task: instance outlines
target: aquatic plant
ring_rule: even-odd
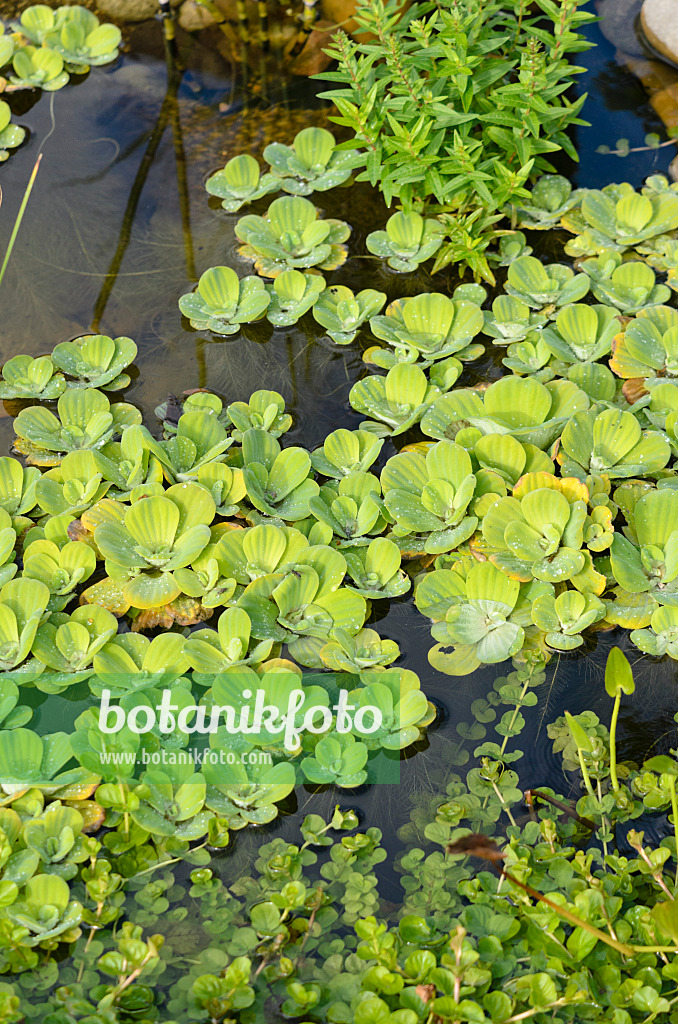
[[[382,514],[381,489],[377,477],[370,473],[356,470],[341,478],[338,483],[324,484],[317,495],[310,498],[308,505],[311,515],[329,527],[337,539],[337,545],[341,547],[369,542],[370,536],[382,532],[385,528],[386,522]]]
[[[46,400],[55,400],[66,390],[67,384],[63,374],[56,372],[52,360],[46,356],[34,358],[26,355],[18,355],[9,359],[2,367],[2,383],[0,383],[0,398],[7,400],[19,398]]]
[[[137,353],[137,346],[130,338],[120,337],[113,339],[103,335],[86,335],[69,342],[62,342],[54,348],[51,358],[56,367],[71,378],[68,382],[68,387],[99,388],[108,391],[120,390],[130,384],[130,376],[123,372],[133,361]]]
[[[341,285],[333,285],[324,289],[312,307],[313,318],[326,329],[329,336],[336,344],[347,345],[354,340],[360,327],[369,319],[379,313],[386,301],[386,294],[372,289],[364,289],[356,294],[350,289]]]
[[[670,297],[670,290],[665,284],[657,284],[655,273],[647,264],[639,261],[622,262],[621,254],[613,250],[604,249],[597,257],[581,261],[581,269],[591,278],[591,289],[595,297],[601,302],[615,307],[627,315],[634,314],[647,307],[656,306],[667,302]]]
[[[588,578],[579,576],[585,566],[585,557],[581,549],[583,544],[583,529],[587,512],[586,503],[577,487],[568,487],[569,480],[557,481],[553,478],[550,486],[523,486],[518,497],[518,488],[514,489],[514,496],[501,497],[488,510],[482,520],[482,533],[491,561],[511,577],[526,582],[535,579],[554,584],[572,580],[578,589],[588,589]],[[534,484],[546,483],[541,474],[535,474]]]
[[[493,664],[503,661],[521,649],[525,638],[525,628],[531,625],[531,607],[539,595],[551,592],[547,583],[521,583],[507,576],[490,561],[478,563],[468,559],[456,563],[453,569],[435,570],[425,575],[415,590],[415,602],[420,612],[434,622],[432,633],[437,643],[429,653],[429,662],[439,671],[454,675],[465,675],[473,671],[481,664]]]
[[[313,756],[304,758],[300,766],[309,782],[317,784],[333,784],[343,788],[351,788],[362,785],[367,778],[367,773],[364,769],[368,756],[368,751],[365,745],[356,741],[354,736],[349,734],[323,737],[314,748]]]
[[[37,481],[42,477],[38,468],[30,467],[24,468],[18,460],[3,455],[0,459],[0,508],[9,513],[14,521],[18,520],[17,527],[21,521],[34,507],[37,501],[36,492]]]
[[[550,594],[543,594],[536,599],[532,609],[533,623],[545,632],[545,644],[556,650],[567,651],[580,647],[583,642],[581,632],[605,616],[605,605],[599,598],[590,593],[581,593],[575,590],[567,590],[557,596]]]
[[[327,435],[321,448],[316,449],[311,455],[312,466],[315,471],[330,479],[340,479],[356,471],[366,471],[376,460],[383,446],[383,439],[376,438],[372,432],[362,430],[350,431],[345,428],[339,428]]]
[[[61,55],[53,50],[45,47],[38,48],[28,45],[16,52],[12,60],[13,75],[9,77],[12,85],[24,88],[38,88],[48,91],[56,91],[66,85],[69,79],[68,73],[64,68],[64,61]]]
[[[553,174],[543,174],[537,180],[530,191],[529,199],[515,203],[510,211],[515,217],[516,221],[520,227],[532,230],[547,230],[558,225],[562,216],[580,204],[587,190],[581,189],[573,189],[568,179],[561,175]]]
[[[650,474],[662,469],[669,461],[671,453],[667,438],[664,434],[652,431],[643,431],[637,419],[632,413],[614,409],[607,409],[600,412],[593,410],[577,412],[563,428],[561,440],[561,450],[557,456],[564,474],[584,478],[588,473],[597,474],[604,473],[611,478],[623,478]]]
[[[313,306],[326,286],[323,277],[309,273],[305,274],[296,270],[287,270],[276,276],[271,285],[267,286],[271,300],[266,313],[267,319],[276,326],[291,326]]]
[[[209,526],[215,515],[215,503],[205,489],[194,483],[180,483],[168,488],[163,494],[139,499],[130,507],[112,502],[94,529],[94,542],[105,559],[111,597],[117,610],[119,600],[123,606],[147,609],[169,604],[183,592],[172,571],[187,566],[199,556],[211,538]],[[102,602],[103,594],[99,589],[97,593]]]
[[[585,296],[589,290],[590,282],[586,274],[581,273],[575,274],[571,268],[563,264],[552,264],[545,266],[534,256],[521,256],[509,265],[506,287],[506,291],[532,308],[550,314],[554,308],[576,302]]]
[[[441,217],[447,240],[439,250],[435,270],[455,260],[469,265],[476,276],[493,281],[486,254],[505,206],[531,200],[526,184],[530,175],[553,171],[548,155],[563,147],[573,157],[574,150],[565,128],[578,122],[584,96],[572,102],[567,96],[567,86],[581,69],[567,61],[567,54],[588,47],[578,29],[591,18],[576,2],[561,11],[544,4],[534,13],[493,0],[490,4],[447,12],[445,17],[418,6],[403,14],[396,0],[360,0],[355,13],[359,34],[356,41],[339,29],[325,53],[338,61],[338,70],[321,73],[318,77],[333,84],[323,95],[336,104],[335,122],[352,130],[355,143],[366,151],[366,169],[357,177],[379,187],[388,206],[396,199],[406,213],[447,211]],[[451,76],[447,53],[454,49],[454,67],[467,69],[461,77]],[[490,52],[498,62],[491,74],[482,66]]]
[[[94,388],[68,390],[59,397],[57,405],[58,417],[45,408],[37,406],[22,409],[14,420],[14,429],[17,436],[14,443],[16,450],[27,457],[28,463],[40,465],[53,465],[61,462],[62,454],[70,451],[100,448],[116,434],[122,434],[128,427],[141,423],[141,415],[135,407],[126,403],[115,403],[112,407],[105,395]]]
[[[367,612],[365,598],[340,585],[346,572],[346,561],[340,552],[327,546],[317,545],[301,551],[295,558],[294,571],[281,577],[275,573],[255,580],[246,587],[237,604],[247,612],[252,623],[252,635],[258,639],[270,639],[286,641],[291,655],[295,658],[295,636],[325,638],[335,629],[343,629],[353,636],[363,626]]]
[[[165,478],[173,484],[197,479],[200,470],[211,464],[222,462],[229,447],[233,444],[233,440],[217,417],[204,412],[190,410],[181,415],[178,422],[176,433],[166,440],[156,441],[146,428],[142,428],[138,436],[141,444],[155,457],[162,467]]]
[[[60,548],[52,541],[45,539],[38,539],[26,546],[24,550],[22,577],[43,581],[50,590],[49,610],[61,611],[75,596],[75,588],[90,578],[96,569],[96,555],[90,546],[80,541],[69,542]]]
[[[67,71],[78,74],[86,73],[90,67],[106,64],[116,59],[121,41],[121,31],[117,26],[110,24],[100,24],[99,20],[93,12],[79,5],[61,8],[61,16],[57,13],[54,28],[45,32],[42,37],[42,44],[62,57]]]
[[[422,420],[422,432],[430,437],[453,440],[459,429],[470,424],[485,434],[509,434],[522,442],[545,449],[560,435],[567,422],[579,411],[588,409],[590,403],[586,394],[570,381],[556,380],[543,384],[529,377],[523,378],[508,376],[496,381],[480,393],[470,390],[458,389],[435,400],[427,410]]]
[[[456,438],[457,442],[467,449],[472,456],[474,464],[481,468],[475,471],[479,479],[486,481],[497,476],[512,488],[524,475],[539,472],[551,475],[555,473],[554,462],[547,454],[533,444],[521,442],[509,434],[483,434],[476,428],[461,429]]]
[[[365,162],[364,155],[355,150],[338,149],[333,134],[324,128],[308,127],[297,133],[291,147],[275,141],[264,148],[264,159],[270,164],[272,177],[277,183],[277,187],[295,195],[305,196],[317,191],[325,191],[344,183],[350,177],[352,170]]]
[[[73,682],[81,680],[91,674],[94,654],[117,633],[117,620],[111,612],[99,606],[85,605],[75,609],[72,613],[52,612],[48,621],[40,625],[34,638],[31,650],[32,654],[51,671],[40,676],[36,682],[37,687],[51,693],[58,693]]]
[[[0,162],[4,162],[10,155],[8,151],[18,147],[24,141],[26,132],[24,128],[11,122],[11,110],[8,104],[4,100],[0,100]]]
[[[354,584],[351,589],[365,598],[378,599],[397,597],[407,592],[411,586],[411,580],[401,568],[401,553],[396,543],[384,537],[376,537],[365,546],[346,548],[343,552],[347,565],[347,572]]]
[[[242,436],[244,470],[243,476],[248,498],[255,508],[267,515],[287,521],[301,520],[309,516],[309,500],[319,494],[319,486],[311,477],[311,461],[309,453],[300,447],[282,449],[278,441],[265,431],[251,428]]]
[[[205,187],[208,193],[222,199],[222,207],[230,213],[236,212],[244,205],[251,203],[280,188],[280,180],[270,174],[261,175],[257,161],[249,154],[241,154],[231,158],[222,169],[214,173],[206,180]]]
[[[555,319],[555,324],[545,327],[540,333],[540,337],[555,358],[565,364],[590,363],[600,359],[611,351],[614,338],[621,329],[621,323],[616,314],[614,309],[607,305],[576,303],[560,309]]]
[[[389,459],[381,474],[385,505],[395,521],[393,537],[407,538],[408,547],[422,544],[425,552],[436,554],[454,549],[472,536],[479,524],[472,505],[478,484],[469,454],[459,445],[448,441],[440,441],[429,448],[425,455],[419,452],[403,452]],[[503,491],[499,483],[498,492]]]
[[[387,308],[384,314],[370,318],[370,329],[377,338],[388,343],[394,350],[394,354],[371,348],[365,356],[371,362],[388,369],[399,361],[410,362],[421,360],[422,367],[426,368],[434,361],[452,355],[465,359],[474,359],[484,351],[481,346],[471,344],[476,335],[483,329],[483,315],[478,305],[455,292],[455,298],[451,299],[441,293],[426,293],[392,302]]]
[[[539,329],[546,323],[546,316],[531,310],[527,303],[511,295],[499,295],[493,301],[491,310],[484,310],[484,321],[482,332],[492,338],[495,344],[508,344],[524,340],[530,333]]]
[[[48,604],[50,597],[49,589],[43,582],[26,578],[18,578],[6,582],[0,589],[0,670],[5,671],[20,667],[29,655],[35,636]],[[0,730],[0,741],[3,734]]]
[[[386,259],[390,267],[400,272],[411,272],[436,253],[442,244],[443,236],[443,228],[439,221],[430,218],[426,219],[416,212],[399,212],[392,215],[387,221],[385,230],[371,232],[367,237],[366,242],[367,249],[375,255]]]
[[[349,395],[350,404],[357,411],[372,418],[361,423],[361,430],[373,432],[379,436],[396,435],[402,433],[420,420],[427,409],[441,394],[439,387],[429,383],[422,369],[406,362],[395,366],[384,376],[369,376],[353,385]]]
[[[507,354],[502,360],[502,364],[518,375],[529,375],[540,381],[550,381],[555,375],[555,370],[549,365],[551,358],[551,353],[544,341],[539,334],[535,334],[532,340],[526,340],[510,344],[507,349]]]
[[[292,427],[292,418],[285,410],[285,401],[279,393],[271,390],[257,390],[251,395],[248,402],[234,402],[229,404],[226,411],[229,419],[233,425],[232,436],[236,442],[241,442],[245,431],[251,428],[262,429],[275,438],[279,437]]]
[[[217,334],[228,336],[238,333],[242,324],[257,321],[263,317],[270,302],[270,296],[260,278],[251,275],[241,279],[231,267],[212,267],[201,275],[196,291],[182,296],[179,300],[179,309],[190,320],[191,326],[199,330],[209,329]]]
[[[157,491],[163,480],[163,464],[151,454],[144,442],[144,432],[140,424],[134,424],[123,431],[119,441],[110,441],[96,450],[95,463],[97,471],[102,473],[106,480],[112,482],[109,496],[122,500],[127,500]]]
[[[678,494],[673,489],[648,490],[638,497],[626,514],[633,528],[626,536],[619,530],[615,532],[610,551],[611,568],[616,581],[630,594],[649,594],[662,604],[678,604],[678,566],[675,553],[678,540]]]
[[[621,378],[642,378],[647,388],[665,378],[669,380],[678,377],[678,311],[666,306],[656,306],[644,309],[615,337],[612,356],[609,362],[610,369]]]
[[[656,657],[667,655],[673,659],[678,660],[678,608],[671,605],[654,608],[647,628],[631,630],[630,640],[644,653]]]
[[[240,218],[235,227],[236,236],[244,243],[238,250],[243,257],[254,261],[255,268],[261,276],[274,278],[286,269],[305,269],[316,267],[320,270],[334,270],[346,261],[347,251],[343,243],[349,238],[350,228],[345,222],[329,219],[319,219],[317,211],[311,202],[299,196],[275,199],[269,207],[265,216],[249,215]]]
[[[595,255],[609,248],[621,252],[678,228],[678,194],[669,190],[636,192],[629,183],[607,185],[601,190],[587,190],[578,209],[566,213],[561,220],[562,225],[576,236],[566,243],[565,250],[570,256]]]
[[[185,643],[183,652],[190,667],[200,673],[215,674],[226,668],[241,665],[259,665],[267,659],[273,647],[273,640],[262,640],[251,646],[251,620],[243,608],[229,607],[220,614],[216,629],[203,629],[194,631]]]

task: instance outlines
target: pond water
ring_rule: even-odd
[[[359,343],[343,351],[332,346],[309,315],[294,328],[275,330],[266,323],[246,326],[237,338],[221,341],[189,329],[176,304],[206,268],[222,263],[251,272],[235,251],[234,220],[202,188],[206,177],[237,152],[277,139],[289,142],[300,126],[324,121],[324,107],[315,95],[321,86],[301,79],[282,83],[270,104],[245,104],[220,57],[190,37],[179,37],[186,68],[173,106],[165,101],[167,82],[160,25],[154,21],[132,31],[128,53],[55,94],[14,96],[12,105],[30,131],[30,139],[3,168],[0,244],[5,244],[38,150],[43,149],[42,165],[3,286],[0,361],[20,352],[36,355],[90,330],[133,337],[139,346],[138,372],[124,398],[143,409],[147,426],[159,430],[152,410],[171,393],[207,386],[229,401],[245,399],[262,386],[282,392],[295,423],[286,440],[313,450],[336,426],[357,427],[361,417],[348,406],[349,387],[365,372]],[[473,721],[471,707],[510,666],[488,667],[460,680],[436,673],[429,665],[430,627],[408,598],[374,604],[370,622],[401,645],[402,662],[419,673],[424,691],[440,708],[427,740],[402,761],[400,786],[366,787],[358,792],[300,789],[269,829],[237,834],[222,859],[225,878],[251,855],[251,848],[273,833],[294,840],[303,813],[325,814],[337,802],[358,808],[364,823],[381,827],[392,855],[398,848],[397,829],[408,820],[412,799],[441,790],[459,740],[458,723]],[[666,170],[674,150],[639,153],[624,159],[596,154],[596,147],[623,136],[640,146],[647,131],[662,131],[637,79],[615,61],[615,52],[594,24],[588,32],[599,46],[583,56],[589,67],[578,85],[590,94],[587,114],[593,125],[576,131],[581,164],[563,168],[581,185],[598,187],[612,180],[627,180],[638,186],[649,173]],[[604,659],[615,642],[636,662],[637,653],[618,630],[595,634],[578,653],[553,658],[518,745],[530,754],[521,762],[524,785],[546,785],[574,793],[552,754],[545,727],[566,708],[574,713],[588,707],[607,720],[611,706],[602,686]],[[451,291],[457,283],[455,274],[401,276],[383,269],[381,262],[365,254],[365,234],[384,223],[387,214],[368,188],[352,186],[314,197],[328,214],[347,220],[353,227],[348,263],[328,276],[328,282],[384,289],[391,298],[426,290]],[[637,673],[635,696],[624,701],[622,756],[637,759],[675,744],[676,662],[654,663],[645,657]],[[35,692],[37,730],[58,728],[60,706],[71,721],[85,692],[75,691],[71,705]],[[465,371],[461,385],[498,376],[500,362],[488,356]],[[13,436],[10,416],[0,418],[0,447],[6,452]],[[548,240],[551,258],[562,258],[556,232]],[[541,252],[546,240],[538,236],[529,240]],[[387,441],[380,464],[395,451]]]

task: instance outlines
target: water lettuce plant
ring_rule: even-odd
[[[420,612],[433,620],[432,634],[437,643],[429,653],[429,660],[435,669],[454,675],[466,675],[482,664],[492,664],[506,660],[522,648],[525,637],[525,628],[531,625],[531,608],[538,596],[549,592],[548,583],[522,583],[507,576],[491,562],[476,562],[467,559],[456,563],[455,568],[436,570],[427,574],[416,588],[415,601]]]
[[[586,502],[578,496],[578,490],[573,488],[570,493],[564,485],[561,489],[547,486],[524,490],[520,497],[502,497],[489,508],[482,521],[482,534],[492,561],[511,577],[527,582],[536,579],[551,583],[560,583],[570,580],[585,589],[586,579],[579,583],[578,577],[585,565],[585,557],[581,550],[583,542],[583,528],[586,516]]]
[[[0,162],[4,162],[10,155],[8,151],[18,147],[25,139],[25,129],[11,122],[11,110],[8,104],[4,100],[0,100]]]
[[[30,399],[55,400],[66,390],[67,384],[63,374],[56,371],[52,360],[49,356],[34,357],[19,355],[11,358],[2,366],[2,383],[0,383],[0,398],[7,399],[25,398]]]
[[[427,409],[441,394],[439,387],[429,383],[422,369],[414,365],[404,363],[395,365],[385,376],[368,376],[352,386],[349,396],[351,407],[371,418],[361,424],[361,430],[373,432],[379,436],[396,435],[402,433],[420,420]]]
[[[509,434],[518,440],[545,449],[561,434],[566,424],[577,412],[587,410],[590,403],[585,393],[570,381],[556,380],[543,384],[530,377],[507,376],[496,381],[479,393],[470,390],[458,389],[435,400],[422,418],[422,432],[428,436],[440,439],[453,439],[460,428],[470,425],[477,428],[483,434]]]
[[[309,500],[319,494],[319,486],[311,477],[311,461],[309,453],[299,447],[281,448],[279,442],[265,431],[252,428],[243,435],[243,458],[245,465],[243,476],[248,498],[254,507],[266,515],[288,521],[304,520],[309,514]]]
[[[340,479],[356,471],[366,471],[377,459],[384,443],[383,439],[376,438],[372,432],[361,430],[350,431],[345,428],[339,428],[327,435],[321,448],[316,449],[311,455],[311,463],[315,471],[330,479]]]
[[[233,438],[237,442],[242,441],[243,433],[250,428],[262,429],[275,438],[279,437],[290,429],[292,425],[292,418],[285,410],[285,401],[278,392],[264,389],[253,392],[248,402],[232,402],[227,406],[226,413],[233,426],[231,433]]]
[[[322,486],[318,494],[309,499],[308,505],[311,515],[330,528],[339,547],[369,542],[370,536],[382,532],[386,524],[382,514],[382,507],[379,482],[373,474],[356,470],[341,478],[338,483],[333,482]]]
[[[381,474],[385,505],[395,522],[393,529],[394,537],[407,538],[406,545],[416,545],[418,535],[426,553],[437,554],[454,549],[472,536],[478,526],[478,519],[473,513],[472,503],[479,485],[473,472],[470,455],[459,445],[449,441],[440,441],[429,448],[425,455],[419,452],[403,452],[389,459]]]
[[[353,582],[352,589],[365,598],[379,599],[398,597],[410,590],[411,580],[401,568],[401,553],[399,547],[393,540],[382,537],[375,537],[365,546],[346,548],[343,552],[347,565],[347,573]]]
[[[623,378],[641,378],[648,388],[666,378],[670,380],[678,375],[678,362],[676,358],[678,342],[678,311],[666,306],[657,306],[643,309],[615,338],[612,357],[609,364],[614,373]]]
[[[484,323],[482,332],[492,338],[495,344],[502,345],[524,340],[529,334],[542,327],[546,322],[546,316],[532,311],[527,303],[511,295],[499,295],[493,301],[491,310],[484,310]]]
[[[387,221],[385,230],[372,232],[367,236],[366,243],[367,249],[375,255],[386,259],[391,268],[401,272],[410,272],[435,254],[442,244],[443,228],[439,221],[429,218],[424,218],[416,212],[399,212],[392,215]]]
[[[265,216],[247,215],[239,219],[235,227],[236,236],[244,243],[238,250],[243,257],[254,261],[255,267],[260,276],[274,278],[286,269],[308,269],[316,266],[319,270],[334,270],[345,262],[348,253],[344,244],[349,237],[350,227],[342,220],[320,219],[313,204],[300,196],[291,196],[273,200]]]
[[[425,293],[409,298],[397,300],[388,306],[384,314],[370,318],[370,329],[377,338],[388,343],[394,350],[393,356],[387,351],[372,349],[366,354],[371,362],[388,369],[398,361],[409,362],[420,360],[424,368],[436,360],[452,355],[462,359],[473,359],[482,353],[482,347],[470,344],[483,327],[483,315],[478,305],[459,296],[451,299],[441,293]]]
[[[565,251],[572,256],[595,255],[606,249],[612,249],[622,252],[639,244],[671,232],[678,228],[678,194],[668,189],[658,192],[646,189],[641,193],[636,192],[628,182],[617,185],[609,185],[600,190],[588,190],[583,197],[580,207],[567,213],[561,220],[562,225],[576,236],[566,244]]]
[[[590,287],[590,281],[585,273],[576,273],[566,264],[552,264],[545,266],[534,256],[523,255],[509,265],[506,287],[508,294],[518,298],[533,309],[551,313],[555,308],[579,301],[586,295]]]
[[[609,306],[596,304],[573,303],[561,309],[555,318],[554,324],[544,327],[539,336],[556,359],[565,364],[588,363],[597,361],[610,353],[614,339],[621,329],[621,324],[615,310]]]
[[[331,285],[322,291],[313,305],[312,311],[314,319],[325,328],[330,338],[337,344],[346,345],[354,340],[360,327],[367,321],[378,314],[386,301],[386,294],[373,289],[364,289],[356,294],[344,285]]]
[[[70,378],[68,382],[68,387],[100,388],[106,391],[116,391],[128,386],[130,382],[129,374],[123,372],[133,361],[137,353],[137,346],[130,338],[124,337],[111,338],[103,335],[86,335],[69,342],[62,342],[54,348],[51,358],[54,365]]]
[[[296,270],[287,270],[276,276],[271,285],[267,286],[270,297],[270,303],[266,311],[267,319],[275,326],[289,326],[293,324],[313,306],[325,287],[325,280],[318,275],[309,273],[305,274]]]
[[[262,175],[257,161],[249,154],[240,154],[231,158],[224,167],[210,176],[204,185],[208,193],[221,199],[223,208],[230,213],[236,212],[244,205],[251,203],[280,188],[280,181],[271,174]]]
[[[545,644],[556,650],[567,651],[575,649],[583,645],[582,631],[603,618],[605,614],[605,605],[599,598],[590,593],[581,593],[575,590],[568,590],[561,593],[557,597],[551,594],[544,594],[536,598],[532,611],[533,623],[545,632]]]
[[[621,531],[616,531],[610,550],[611,567],[616,581],[630,594],[649,594],[662,604],[678,604],[678,567],[674,552],[678,537],[678,494],[672,489],[650,490],[637,498],[626,517],[633,522],[633,530],[624,535]]]
[[[563,428],[561,441],[562,447],[558,457],[565,474],[582,477],[588,474],[604,473],[611,478],[621,478],[649,474],[662,469],[668,463],[671,453],[667,438],[664,434],[654,431],[643,431],[637,419],[632,413],[614,409],[607,409],[600,412],[594,410],[577,412]]]
[[[574,189],[566,177],[555,174],[543,174],[537,180],[530,191],[529,199],[515,203],[511,211],[520,227],[532,230],[547,230],[557,226],[564,215],[579,205],[585,193],[585,189]]]
[[[37,406],[22,409],[14,421],[14,427],[17,437],[13,446],[32,463],[39,465],[50,465],[59,464],[65,452],[99,448],[129,427],[141,423],[141,414],[134,406],[122,402],[111,405],[105,395],[93,388],[68,390],[58,398],[56,415],[43,407]]]
[[[264,148],[264,158],[271,167],[271,176],[277,187],[295,195],[305,196],[317,191],[325,191],[346,182],[354,168],[364,163],[364,156],[356,150],[338,149],[333,134],[324,128],[308,127],[298,132],[290,146],[277,142],[271,143]]]
[[[264,316],[270,302],[270,296],[261,279],[255,276],[248,276],[240,279],[232,268],[221,266],[208,269],[201,275],[196,291],[182,296],[179,300],[180,312],[189,319],[191,326],[199,330],[209,329],[217,334],[226,336],[237,334],[242,324],[256,321]]]
[[[160,465],[165,476],[170,482],[177,483],[195,480],[201,470],[205,470],[207,466],[222,462],[233,441],[226,429],[217,417],[206,412],[189,409],[180,416],[175,433],[167,439],[159,441],[155,440],[146,428],[142,428],[138,436],[140,444],[147,448]]]
[[[667,302],[670,297],[670,288],[663,284],[657,284],[655,272],[646,263],[639,261],[622,262],[622,256],[619,252],[605,249],[596,257],[584,260],[581,264],[582,270],[591,278],[591,289],[595,297],[601,302],[617,308],[622,314],[629,315],[634,314],[647,307],[656,306]]]
[[[67,70],[73,73],[80,74],[87,72],[91,66],[103,65],[116,59],[121,41],[121,31],[117,26],[110,24],[100,24],[98,17],[91,11],[77,4],[69,8],[62,8],[62,17],[56,17],[54,28],[43,34],[42,43],[52,51],[59,54],[63,59]]]
[[[205,489],[194,483],[178,483],[167,489],[164,494],[140,499],[128,507],[114,503],[106,510],[107,514],[94,529],[94,541],[105,562],[113,600],[130,607],[145,609],[168,604],[180,595],[182,589],[172,571],[187,566],[199,556],[210,539],[209,525],[214,517],[215,503]],[[121,605],[113,604],[117,611]]]
[[[23,88],[39,88],[45,91],[56,91],[66,85],[69,79],[68,73],[64,68],[64,60],[60,53],[46,47],[38,48],[28,45],[16,52],[12,60],[12,66],[14,74],[9,77],[12,85]]]

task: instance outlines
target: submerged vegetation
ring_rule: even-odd
[[[555,717],[547,731],[572,800],[545,785],[523,791],[518,739],[553,664],[619,626],[640,657],[678,659],[678,319],[673,303],[678,271],[678,186],[655,174],[638,191],[629,183],[577,190],[549,164],[549,153],[575,154],[567,128],[579,122],[584,97],[568,98],[587,14],[581,0],[400,5],[361,0],[357,16],[370,41],[334,36],[336,120],[356,136],[340,144],[326,129],[309,127],[264,149],[265,171],[249,153],[234,156],[205,182],[230,219],[240,263],[208,267],[174,310],[195,330],[237,342],[246,324],[268,322],[268,332],[316,322],[335,356],[359,340],[366,372],[347,395],[359,427],[336,426],[315,450],[290,442],[293,418],[278,390],[221,396],[201,387],[155,409],[156,423],[132,402],[137,344],[130,338],[87,333],[36,357],[15,353],[1,368],[0,390],[15,431],[12,455],[0,457],[0,933],[0,1022],[56,1024],[244,1024],[285,1018],[308,1024],[506,1024],[611,1020],[615,1024],[672,1023],[678,1004],[678,759],[664,736],[654,757],[632,758],[617,735],[619,715],[636,686],[628,659],[613,646],[604,675],[610,725],[589,710]],[[445,767],[416,795],[397,847],[349,807],[357,786],[398,784],[401,759],[416,755],[441,715],[407,662],[407,636],[386,636],[381,608],[403,599],[431,623],[433,670],[452,678],[513,660],[445,748]],[[116,55],[121,35],[83,8],[36,6],[0,41],[12,86],[51,89]],[[388,301],[386,290],[341,284],[342,267],[354,253],[350,223],[327,216],[311,197],[349,184],[355,173],[400,206],[364,243],[381,281],[413,275],[408,295]],[[336,787],[343,799],[329,818],[307,813],[290,842],[274,830],[302,788]],[[254,852],[233,871],[216,857],[261,827]],[[425,263],[437,273],[456,262],[465,282],[421,291]],[[562,228],[569,240],[542,260],[531,232]],[[474,362],[494,352],[501,377],[469,384]],[[7,111],[0,148],[22,143]],[[400,881],[401,898],[379,866],[390,857]],[[250,718],[253,694],[265,710]]]

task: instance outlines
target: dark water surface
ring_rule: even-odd
[[[177,170],[177,124],[166,126],[151,160],[147,153],[168,86],[159,23],[150,23],[133,31],[129,53],[53,95],[17,95],[11,100],[20,122],[30,129],[30,139],[1,169],[0,245],[4,247],[36,156],[47,135],[42,164],[1,294],[0,361],[20,352],[36,355],[94,328],[107,335],[131,335],[139,345],[138,372],[124,398],[143,408],[149,427],[159,429],[152,410],[172,392],[207,385],[228,401],[243,399],[262,386],[281,391],[295,420],[286,441],[313,449],[336,426],[357,427],[361,417],[348,407],[349,388],[365,371],[358,344],[344,350],[332,347],[310,315],[294,328],[275,330],[267,324],[247,325],[235,339],[218,341],[184,326],[176,303],[207,267],[227,263],[244,275],[252,269],[237,256],[233,226],[239,215],[228,215],[203,191],[204,178],[242,148],[274,139],[271,126],[280,125],[285,142],[319,110],[318,85],[298,80],[280,85],[280,106],[244,109],[242,98],[232,93],[227,67],[218,55],[184,36],[180,43],[188,68],[178,91],[178,114],[183,133],[184,184]],[[430,627],[408,598],[373,605],[372,619],[382,635],[396,639],[402,650],[401,662],[419,673],[424,691],[439,707],[439,718],[419,750],[401,762],[401,786],[368,787],[358,792],[297,790],[296,805],[266,830],[236,834],[223,866],[246,861],[248,849],[275,833],[296,841],[300,813],[328,813],[335,802],[359,808],[364,825],[380,825],[391,853],[398,852],[397,829],[407,820],[416,794],[439,793],[459,738],[458,723],[472,721],[471,702],[486,695],[496,677],[510,671],[510,665],[487,667],[462,680],[438,674],[429,667]],[[622,757],[637,759],[675,745],[676,663],[642,659],[617,630],[595,634],[579,652],[554,658],[517,745],[527,753],[520,767],[525,785],[550,785],[564,793],[571,791],[546,735],[546,726],[566,708],[575,713],[589,707],[607,721],[612,706],[603,689],[603,667],[609,646],[618,642],[638,664],[636,695],[624,700]],[[596,154],[595,147],[623,136],[640,146],[646,132],[662,130],[637,80],[614,61],[614,49],[594,25],[588,31],[599,47],[581,56],[589,69],[577,84],[590,94],[586,113],[593,126],[576,132],[582,160],[575,173],[578,184],[598,187],[610,181],[629,180],[637,187],[648,173],[666,170],[674,150],[636,154],[624,160]],[[458,282],[454,274],[399,276],[365,253],[364,236],[385,221],[387,213],[370,190],[355,186],[312,197],[328,214],[346,219],[353,227],[348,264],[328,276],[330,283],[378,287],[394,297],[427,289],[451,291]],[[39,731],[58,729],[60,697],[38,709],[33,723]],[[466,372],[461,384],[498,375],[498,361],[488,357]],[[150,163],[133,217],[125,217],[140,169]],[[6,452],[13,436],[10,417],[0,418],[0,448]],[[120,256],[117,278],[108,274],[116,250]],[[387,441],[384,457],[394,452]]]

